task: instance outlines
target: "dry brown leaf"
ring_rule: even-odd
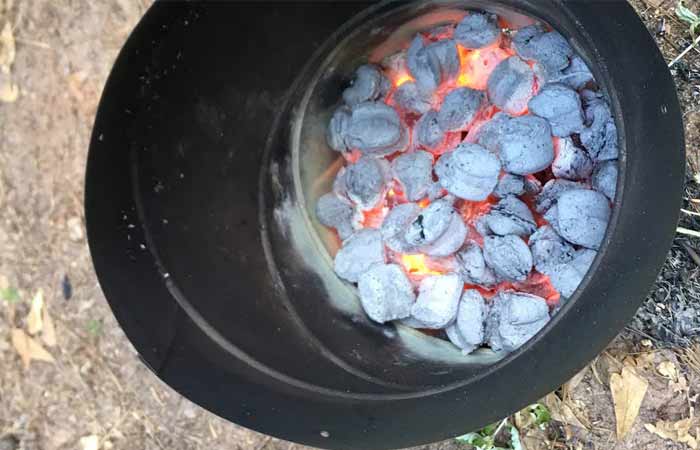
[[[634,359],[634,364],[637,368],[641,369],[645,369],[653,366],[654,362],[655,352],[644,352],[637,355]]]
[[[4,25],[0,34],[0,69],[5,73],[9,73],[10,67],[14,61],[15,57],[15,42],[11,25],[8,20]]]
[[[692,436],[689,432],[692,425],[692,419],[688,418],[674,422],[668,421],[659,421],[655,424],[645,424],[644,426],[646,430],[662,438],[671,440],[675,442],[684,443],[694,450],[698,448],[697,436]]]
[[[565,424],[576,426],[585,429],[590,429],[590,425],[586,417],[581,414],[576,414],[576,407],[572,404],[562,401],[555,393],[551,393],[544,398],[545,405],[549,409],[553,419]]]
[[[678,380],[678,371],[676,367],[672,362],[668,361],[663,361],[657,366],[657,370],[660,374],[666,378],[670,379],[672,381]]]
[[[98,436],[94,435],[83,436],[79,441],[81,450],[98,450],[100,442]]]
[[[627,365],[622,368],[621,374],[615,373],[610,376],[610,385],[614,407],[616,420],[616,429],[618,440],[621,440],[631,429],[637,416],[648,387],[648,382],[635,373],[631,367]]]
[[[35,360],[55,363],[53,356],[47,351],[35,340],[25,333],[22,329],[15,328],[11,330],[11,338],[13,346],[21,358],[25,368],[28,368],[32,360]]]
[[[42,341],[49,347],[53,347],[57,344],[55,326],[46,306],[43,309],[42,319],[43,323],[43,330],[41,336]]]
[[[572,393],[581,382],[589,370],[589,366],[586,366],[573,377],[566,383],[562,387],[562,391],[564,400],[569,400]]]
[[[523,450],[546,450],[550,448],[549,442],[547,435],[544,431],[537,427],[534,427],[527,430],[520,430],[521,432],[520,440]]]
[[[11,103],[15,102],[19,96],[19,87],[8,78],[10,77],[3,77],[0,73],[0,102]],[[3,78],[7,78],[8,79],[3,81]]]
[[[27,330],[31,335],[35,335],[43,330],[43,320],[44,298],[43,291],[40,287],[36,292],[31,302],[30,310],[26,318],[27,326]]]

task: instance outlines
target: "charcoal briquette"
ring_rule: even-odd
[[[578,287],[589,269],[597,254],[594,250],[586,249],[580,249],[574,253],[573,257],[569,262],[561,264],[555,267],[547,274],[553,286],[560,294],[563,298],[570,298]]]
[[[594,81],[594,77],[584,60],[579,55],[574,55],[571,59],[569,66],[559,73],[550,78],[550,82],[555,82],[562,83],[578,91],[585,87],[590,82]]]
[[[618,155],[617,129],[609,107],[603,98],[593,98],[585,108],[586,126],[580,134],[581,142],[595,162],[617,159]]]
[[[351,120],[351,109],[345,106],[342,106],[335,111],[330,121],[326,131],[326,139],[328,144],[332,149],[340,152],[344,152],[348,150],[345,140],[349,124]]]
[[[463,244],[467,235],[467,228],[459,214],[453,214],[449,225],[444,233],[434,242],[426,246],[421,247],[419,250],[431,257],[445,257],[454,254]]]
[[[382,156],[404,150],[408,144],[409,139],[408,132],[394,109],[381,102],[364,102],[352,107],[350,120],[345,127],[345,145],[351,149],[358,149],[362,152],[374,156]]]
[[[500,36],[500,29],[498,26],[496,15],[479,12],[470,12],[457,26],[454,33],[454,39],[462,46],[469,49],[477,49],[485,47],[495,43]]]
[[[593,173],[592,182],[593,188],[602,193],[610,200],[614,200],[617,186],[618,168],[618,160],[611,160],[609,161],[604,161],[597,164]]]
[[[528,104],[529,109],[532,114],[546,119],[550,123],[552,135],[560,137],[568,136],[572,134],[582,131],[584,123],[583,111],[580,98],[577,92],[563,84],[553,83],[544,86],[537,95],[530,100]]]
[[[380,158],[375,158],[368,156],[363,156],[356,163],[348,165],[344,173],[344,183],[347,195],[361,210],[367,210],[374,209],[382,199],[385,193],[387,183],[390,179],[390,170],[388,161]]]
[[[548,167],[554,159],[554,151],[550,126],[546,120],[535,116],[528,115],[509,119],[499,126],[500,132],[495,138],[495,150],[499,157],[505,171],[519,175],[526,175],[538,172]]]
[[[400,85],[395,91],[392,98],[396,105],[402,110],[417,114],[424,114],[431,109],[431,96],[421,91],[416,83],[412,81],[407,81]]]
[[[465,87],[453,89],[446,95],[438,113],[437,119],[441,129],[445,132],[466,130],[471,124],[484,103],[485,99],[483,92]]]
[[[445,135],[438,122],[438,112],[432,109],[428,111],[419,119],[414,128],[414,143],[418,148],[422,148],[432,150],[440,146],[445,141]]]
[[[392,208],[384,219],[381,228],[382,237],[387,247],[396,252],[401,253],[407,253],[415,250],[416,246],[408,243],[405,238],[405,234],[411,224],[422,210],[416,203],[403,203]]]
[[[475,241],[469,241],[464,246],[456,255],[456,260],[459,265],[459,271],[466,283],[477,284],[483,286],[490,286],[495,284],[499,281],[492,269],[486,265],[482,249]]]
[[[536,222],[528,206],[515,196],[509,195],[500,200],[496,205],[494,205],[484,219],[486,225],[492,233],[500,236],[513,235],[524,237],[528,236],[536,230]]]
[[[501,166],[497,157],[480,145],[474,144],[462,143],[453,151],[443,154],[438,160],[434,169],[441,185],[449,192],[462,199],[473,201],[480,201],[485,200],[495,187],[498,182]]]
[[[529,101],[533,94],[534,83],[535,79],[533,71],[527,63],[515,56],[503,60],[498,64],[489,77],[487,84],[488,97],[492,104],[509,114],[519,114],[526,110]]]
[[[349,238],[343,242],[343,245],[337,253],[334,262],[334,270],[339,277],[351,282],[357,282],[362,274],[368,270],[372,265],[385,262],[385,251],[380,230],[367,228],[358,231]]]
[[[429,153],[421,150],[410,153],[404,154],[394,159],[391,165],[394,176],[401,185],[404,193],[409,201],[417,201],[425,197],[432,183],[432,178],[433,156]]]
[[[520,29],[513,39],[513,46],[520,57],[527,60],[534,60],[541,66],[547,80],[552,77],[556,77],[556,75],[569,66],[570,58],[574,53],[572,48],[568,42],[562,35],[555,31],[544,32],[543,28],[538,25],[534,25]]]
[[[376,264],[359,276],[358,287],[360,300],[365,311],[372,320],[381,323],[409,317],[411,313],[411,308],[415,300],[415,296],[412,285],[401,267],[395,264]]]
[[[340,238],[344,240],[351,236],[354,230],[353,226],[354,210],[352,204],[348,201],[339,197],[333,193],[327,193],[319,198],[316,207],[316,214],[320,223],[328,227],[331,227],[336,229]]]
[[[436,242],[446,231],[450,225],[453,217],[457,214],[450,201],[444,200],[439,200],[432,203],[422,210],[414,220],[410,224],[404,235],[405,240],[409,245],[420,247]]]
[[[432,329],[442,329],[449,325],[456,317],[459,302],[463,289],[463,282],[458,274],[452,273],[450,274],[429,276],[422,280],[419,287],[419,293],[416,301],[413,305],[411,311],[411,316],[417,320],[427,328]]]
[[[494,351],[512,352],[536,335],[549,321],[549,309],[545,300],[537,296],[525,293],[510,291],[504,291],[493,298],[486,322],[486,334],[488,343]]]
[[[555,177],[573,180],[584,180],[591,176],[593,169],[593,162],[586,151],[576,146],[570,137],[559,138],[559,143],[557,155],[552,164],[552,172]]]
[[[513,235],[505,236],[488,236],[484,237],[484,243],[483,252],[485,261],[488,266],[492,268],[497,276],[510,281],[524,281],[527,277],[532,269],[533,263],[532,255],[528,246],[520,237]]]
[[[378,100],[384,96],[389,90],[391,86],[389,81],[378,68],[372,65],[362,65],[356,70],[354,79],[351,85],[343,91],[342,95],[343,99],[348,106],[353,106],[362,102]]]
[[[560,236],[558,234],[551,225],[543,225],[534,233],[529,237],[529,246],[532,254],[534,266],[536,270],[543,274],[550,275],[560,266],[568,263],[574,258],[575,249]]]
[[[547,212],[552,206],[556,204],[561,194],[569,190],[576,189],[585,189],[586,185],[582,183],[563,179],[552,179],[547,182],[537,196],[535,202],[535,208],[536,212],[543,214]]]
[[[488,312],[488,307],[482,295],[476,290],[471,289],[463,292],[459,304],[455,322],[444,330],[451,342],[461,349],[464,354],[471,353],[484,343],[485,339],[485,323]]]
[[[585,189],[575,189],[562,193],[559,197],[557,204],[557,210],[556,223],[552,225],[564,239],[574,244],[593,249],[598,249],[603,240],[610,217],[610,206],[608,198],[596,191]]]
[[[525,191],[525,180],[522,176],[506,173],[499,180],[493,192],[494,195],[501,198],[511,195],[522,195]]]

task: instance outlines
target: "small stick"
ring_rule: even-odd
[[[700,232],[682,227],[677,227],[676,230],[678,233],[690,236],[696,237],[700,237]]]
[[[681,242],[681,244],[688,253],[689,255],[696,265],[700,266],[700,255],[689,245],[684,242]]]
[[[700,43],[700,34],[693,42],[692,44],[691,44],[672,61],[668,64],[668,68],[670,68],[674,65],[681,59],[689,52],[699,43]]]
[[[688,210],[681,208],[681,211],[686,214],[694,216],[700,216],[700,213]]]

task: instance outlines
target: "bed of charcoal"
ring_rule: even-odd
[[[320,197],[315,210],[320,223],[335,230],[342,244],[333,261],[336,274],[347,282],[356,283],[363,308],[372,320],[382,323],[394,321],[447,339],[467,354],[486,345],[495,351],[512,352],[537,333],[579,286],[602,243],[610,217],[617,181],[617,132],[609,104],[584,61],[576,54],[564,37],[546,25],[535,22],[516,31],[496,15],[469,10],[460,22],[421,32],[399,52],[375,63],[358,67],[327,127],[327,144],[346,160],[337,174],[331,191]]]

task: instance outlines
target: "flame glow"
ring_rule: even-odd
[[[476,50],[471,50],[459,45],[457,46],[460,60],[460,73],[457,79],[457,86],[464,86],[480,90],[486,89],[488,79],[491,73],[499,63],[510,56],[510,53],[499,47],[500,42],[497,42],[491,46]]]
[[[410,81],[414,81],[414,79],[410,74],[406,73],[400,73],[402,74],[398,74],[394,81],[394,87],[398,87],[405,83]]]
[[[425,258],[425,254],[406,254],[401,256],[401,263],[409,274],[414,275],[441,275],[442,273],[429,268],[426,264]]]

